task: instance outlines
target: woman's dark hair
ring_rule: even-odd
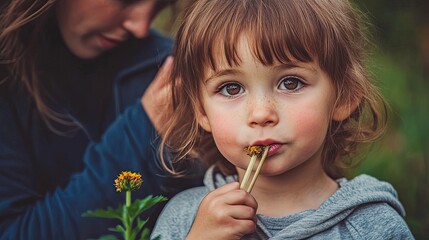
[[[68,124],[65,118],[48,107],[43,100],[43,93],[38,78],[36,67],[36,60],[40,54],[38,47],[43,30],[47,23],[48,17],[56,0],[37,0],[33,1],[21,0],[3,0],[0,6],[0,63],[5,70],[6,79],[1,79],[0,81],[13,81],[17,80],[22,82],[33,97],[36,105],[43,118],[50,128],[54,130],[49,120],[53,120],[60,123]]]

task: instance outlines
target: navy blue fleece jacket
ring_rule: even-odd
[[[39,72],[43,87],[51,93],[46,99],[50,107],[73,122],[72,126],[53,124],[62,134],[57,134],[47,128],[27,90],[17,82],[8,81],[0,83],[0,239],[80,239],[95,238],[108,233],[107,228],[116,226],[119,222],[98,218],[85,218],[80,215],[84,212],[98,208],[115,207],[124,202],[124,194],[115,192],[114,180],[121,171],[133,171],[141,173],[143,177],[143,184],[141,189],[133,194],[133,198],[142,198],[150,194],[170,196],[182,189],[199,183],[198,177],[181,181],[170,178],[161,169],[156,161],[156,133],[140,102],[140,98],[171,50],[172,41],[153,31],[143,40],[133,39],[95,60],[83,61],[75,58],[62,44],[58,36],[51,36],[39,61]],[[153,213],[149,211],[143,215],[142,220]]]

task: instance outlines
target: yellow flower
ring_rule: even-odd
[[[139,189],[142,184],[142,180],[141,175],[137,173],[133,173],[129,171],[122,171],[118,176],[116,180],[115,178],[115,185],[114,183],[117,192],[126,191],[133,191]]]
[[[245,147],[244,149],[247,153],[249,156],[256,155],[260,154],[262,151],[262,147],[260,146],[247,146],[249,147]]]

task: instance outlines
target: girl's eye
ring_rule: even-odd
[[[219,92],[223,95],[228,96],[234,96],[239,94],[243,92],[244,92],[244,90],[239,84],[235,83],[227,83],[219,88]]]
[[[279,86],[279,89],[284,90],[293,91],[297,91],[303,87],[305,86],[305,85],[301,79],[297,77],[291,76],[290,76],[282,79]]]

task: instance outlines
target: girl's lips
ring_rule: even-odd
[[[269,157],[275,154],[281,149],[282,145],[283,144],[277,143],[273,144],[268,145],[270,146],[268,153],[268,157]]]
[[[266,146],[270,146],[270,148],[267,156],[269,157],[276,154],[278,152],[279,152],[282,147],[283,144],[278,142],[274,140],[268,139],[268,140],[253,142],[255,143],[251,145],[254,146],[262,146],[260,147]]]

